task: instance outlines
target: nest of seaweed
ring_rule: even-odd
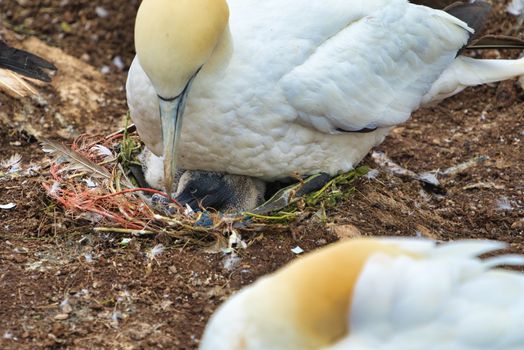
[[[303,184],[299,183],[276,193],[264,206],[271,207],[273,211],[269,213],[255,210],[251,213],[230,213],[224,214],[207,210],[194,211],[174,203],[170,204],[172,214],[167,214],[165,208],[155,207],[151,200],[151,195],[155,194],[167,197],[165,193],[154,189],[137,187],[129,171],[129,167],[135,160],[141,148],[137,134],[131,134],[126,130],[103,137],[83,135],[74,140],[70,146],[51,141],[43,141],[43,149],[50,156],[49,177],[43,184],[49,197],[58,203],[69,213],[92,222],[94,231],[105,232],[126,233],[137,236],[164,234],[174,238],[176,242],[184,245],[189,244],[208,246],[213,243],[230,249],[238,244],[245,244],[241,237],[253,237],[262,231],[279,232],[286,230],[292,221],[315,215],[325,220],[325,209],[352,194],[354,180],[368,171],[364,168],[358,168],[354,171],[335,177],[319,190],[302,197],[294,196]]]

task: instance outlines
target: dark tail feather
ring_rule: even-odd
[[[507,36],[486,35],[482,37],[471,42],[466,48],[467,49],[524,49],[524,41],[518,38]]]
[[[38,56],[25,51],[13,48],[9,46],[4,42],[0,40],[0,68],[5,68],[30,78],[41,80],[45,82],[50,82],[51,80],[50,76],[43,69],[55,70],[57,69],[53,64]]]

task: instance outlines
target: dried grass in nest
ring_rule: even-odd
[[[290,206],[272,215],[257,215],[251,214],[223,215],[211,212],[189,213],[177,204],[173,203],[176,213],[168,216],[153,208],[144,193],[167,195],[163,192],[148,188],[136,188],[128,177],[119,161],[119,157],[125,156],[124,163],[129,162],[131,153],[130,148],[140,149],[138,136],[125,133],[118,133],[106,137],[80,136],[69,146],[50,141],[43,141],[43,149],[51,155],[49,179],[42,184],[50,197],[57,202],[68,212],[81,218],[87,218],[94,222],[94,231],[142,235],[166,234],[176,239],[177,243],[206,246],[213,242],[217,243],[221,246],[228,246],[226,237],[240,233],[256,233],[270,227],[272,232],[286,230],[290,221],[303,216],[308,211],[312,213],[329,205],[351,192],[341,192],[339,186],[352,183],[358,176],[366,172],[361,169],[335,178],[322,189],[300,200],[294,200]],[[206,221],[205,226],[200,223]]]

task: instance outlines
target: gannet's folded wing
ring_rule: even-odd
[[[401,0],[395,0],[378,10],[353,22],[325,42],[302,64],[283,77],[280,83],[285,96],[290,104],[296,109],[300,123],[326,133],[364,130],[391,126],[406,121],[412,112],[420,106],[423,97],[446,68],[455,60],[456,54],[467,42],[472,30],[462,21],[444,12],[410,4]]]

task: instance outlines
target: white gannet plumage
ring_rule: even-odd
[[[512,15],[517,16],[518,18],[517,22],[514,26],[514,29],[520,29],[524,21],[524,1],[522,0],[512,0],[510,4],[507,5],[506,11]]]
[[[476,256],[503,248],[504,243],[489,241],[459,241],[436,245],[432,240],[367,238],[336,243],[299,258],[276,272],[260,279],[234,295],[218,309],[209,321],[201,342],[200,350],[319,349],[350,350],[521,350],[524,342],[522,327],[524,320],[524,273],[493,268],[498,265],[507,264],[524,265],[524,256],[501,256],[482,261]]]
[[[404,0],[310,0],[229,0],[229,24],[217,41],[213,52],[194,79],[186,105],[180,143],[176,151],[179,166],[184,169],[207,170],[258,177],[266,180],[322,172],[333,174],[350,170],[376,145],[384,139],[391,127],[406,121],[412,112],[421,106],[449,96],[468,86],[499,80],[524,73],[524,60],[500,60],[494,71],[484,72],[480,63],[492,61],[457,58],[457,53],[467,42],[472,30],[467,24],[446,12],[412,4]],[[132,118],[144,143],[156,155],[163,155],[162,129],[159,120],[159,86],[168,84],[168,78],[153,84],[147,76],[161,76],[152,63],[147,74],[139,62],[144,58],[152,62],[155,56],[137,46],[138,54],[131,65],[127,85],[127,97]],[[164,6],[166,0],[144,0],[151,6]],[[366,133],[346,132],[378,128]],[[177,82],[176,95],[182,90]],[[457,77],[455,72],[460,69],[462,73]]]

